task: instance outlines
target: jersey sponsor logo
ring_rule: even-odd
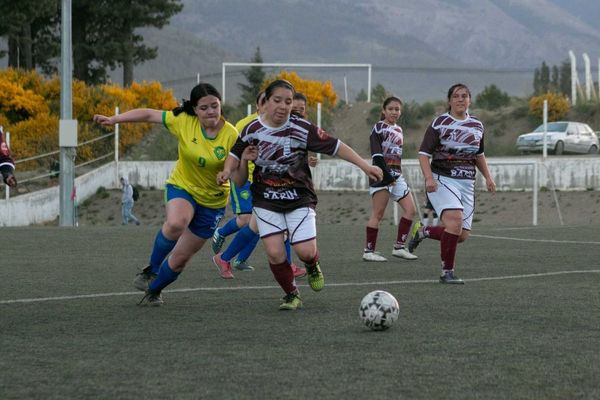
[[[265,199],[270,200],[295,200],[299,198],[296,189],[292,189],[276,191],[271,189],[267,189],[263,194]]]
[[[224,159],[227,154],[227,153],[224,147],[223,146],[219,146],[214,149],[214,155],[218,158],[216,159],[220,160]]]
[[[455,178],[464,179],[474,179],[475,175],[475,171],[473,170],[468,170],[453,168],[450,173],[451,177]]]

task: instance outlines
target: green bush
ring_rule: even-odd
[[[510,98],[507,93],[500,90],[496,85],[493,84],[485,87],[483,91],[476,96],[475,103],[476,106],[485,109],[489,110],[493,110],[510,104]]]

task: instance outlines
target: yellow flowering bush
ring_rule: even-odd
[[[549,92],[543,95],[532,97],[529,101],[529,114],[539,121],[543,120],[543,106],[544,100],[548,100],[548,121],[556,121],[560,120],[568,113],[570,105],[568,99],[564,96],[553,92]]]
[[[310,80],[301,78],[295,71],[282,71],[278,74],[265,82],[265,87],[276,79],[283,79],[289,81],[294,87],[296,91],[304,94],[307,98],[308,102],[308,106],[314,106],[318,103],[322,103],[323,107],[331,109],[335,106],[337,99],[337,95],[334,89],[331,81],[324,82],[316,80]]]
[[[26,71],[9,68],[0,71],[0,125],[4,125],[4,130],[11,132],[11,150],[16,160],[58,150],[58,129],[60,114],[60,80],[56,77],[45,79],[35,71]],[[112,131],[112,128],[104,128],[91,122],[94,114],[114,115],[115,107],[119,107],[121,113],[134,108],[145,107],[159,109],[171,109],[177,105],[175,98],[170,90],[164,90],[158,82],[135,83],[129,88],[124,88],[114,85],[88,86],[83,82],[75,80],[72,85],[72,102],[73,118],[78,120],[78,142],[82,143]],[[128,146],[139,143],[146,134],[150,132],[151,124],[123,124],[120,131],[120,150],[125,151]],[[101,140],[85,145],[79,146],[77,150],[77,163],[88,161],[109,153],[114,150],[113,141]],[[35,167],[35,163],[28,163],[32,166],[19,166],[21,170]],[[40,160],[39,164],[45,165],[48,160]]]

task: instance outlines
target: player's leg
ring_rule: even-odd
[[[285,215],[290,241],[298,258],[303,262],[306,269],[308,283],[312,290],[319,291],[323,289],[324,285],[324,278],[319,261],[319,254],[316,241],[316,214],[314,209],[307,207],[302,207],[287,213]]]
[[[249,215],[246,217],[243,215],[251,213],[252,201],[250,187],[250,182],[248,181],[242,186],[238,186],[231,182],[230,199],[230,203],[232,211],[236,216],[228,221],[223,227],[216,229],[212,238],[212,249],[215,254],[220,252],[227,236],[237,232],[249,222]]]
[[[457,249],[457,245],[462,232],[463,214],[462,210],[452,209],[448,209],[443,211],[441,218],[445,228],[440,241],[440,249],[442,265],[442,272],[440,278],[440,283],[456,283],[460,284],[465,283],[454,274],[456,249]]]
[[[275,279],[285,293],[284,301],[280,306],[280,310],[293,310],[301,307],[302,303],[299,294],[291,268],[286,256],[284,241],[284,234],[287,230],[286,216],[282,213],[275,212],[260,208],[254,208],[254,215],[256,219],[256,224],[267,255],[269,265]]]
[[[405,249],[405,244],[414,219],[416,214],[416,206],[407,184],[403,177],[400,175],[391,189],[391,196],[393,200],[397,201],[403,211],[397,230],[397,236],[396,241],[393,247],[392,255],[401,258],[409,260],[414,260],[419,258]]]
[[[377,239],[378,235],[379,225],[383,217],[390,197],[390,193],[387,187],[382,187],[380,188],[370,188],[372,208],[371,214],[366,227],[366,242],[362,258],[365,261],[383,262],[388,260],[381,255],[375,252]]]
[[[150,281],[156,277],[162,263],[175,246],[178,239],[188,227],[194,216],[195,209],[194,208],[195,202],[189,193],[172,185],[167,185],[165,191],[166,201],[166,218],[161,228],[157,233],[154,240],[152,251],[150,256],[149,265],[136,275],[133,284],[136,289],[144,291],[146,290]]]

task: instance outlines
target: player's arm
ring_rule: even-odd
[[[139,108],[128,111],[122,114],[114,115],[110,117],[98,114],[94,115],[93,121],[104,126],[111,126],[118,123],[139,122],[146,122],[159,124],[163,122],[162,119],[163,111],[154,109],[144,108]]]
[[[430,164],[430,156],[425,154],[420,153],[418,156],[418,160],[425,180],[425,188],[427,192],[431,193],[437,191],[437,182],[434,180],[432,170]]]
[[[350,147],[344,143],[340,141],[339,147],[337,151],[336,156],[345,160],[352,163],[358,167],[371,179],[375,181],[380,181],[383,177],[383,171],[378,166],[372,165],[368,163],[363,159]]]
[[[496,193],[496,186],[495,182],[492,177],[488,167],[487,161],[484,154],[479,154],[476,159],[476,166],[482,174],[486,181],[486,185],[488,190],[492,193]]]

